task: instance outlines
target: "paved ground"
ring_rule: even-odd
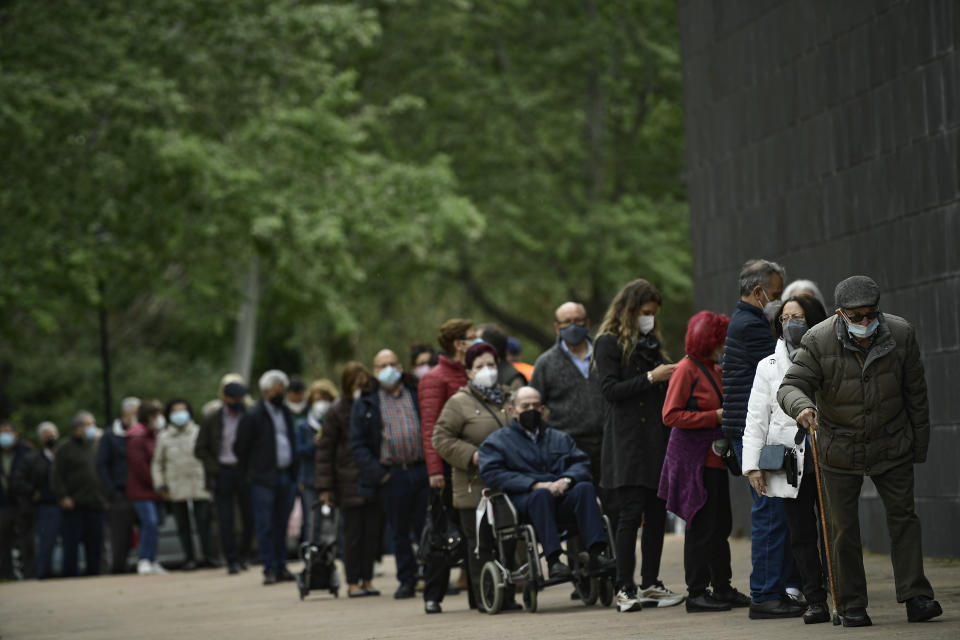
[[[394,601],[390,596],[396,584],[388,574],[376,581],[385,594],[379,598],[335,599],[328,594],[313,594],[301,603],[292,583],[263,587],[256,569],[234,577],[221,570],[142,577],[134,575],[0,585],[0,639],[69,637],[73,639],[152,638],[375,638],[483,639],[498,638],[708,638],[712,639],[777,638],[810,638],[812,634],[870,635],[875,638],[960,638],[960,561],[928,561],[925,569],[947,614],[937,621],[921,624],[907,624],[903,607],[895,602],[889,557],[871,554],[866,560],[874,627],[867,629],[844,629],[827,624],[808,627],[798,620],[750,622],[744,609],[718,614],[686,614],[682,606],[623,615],[597,606],[588,608],[569,600],[570,589],[560,585],[541,592],[539,613],[513,612],[494,616],[480,615],[467,609],[466,595],[446,598],[443,615],[425,616],[421,600]],[[667,536],[662,575],[667,585],[679,591],[682,584],[682,537]],[[735,585],[746,592],[750,545],[744,540],[733,541]]]

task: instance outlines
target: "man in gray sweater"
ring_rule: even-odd
[[[573,302],[566,302],[556,309],[554,326],[558,339],[556,344],[541,355],[536,361],[530,385],[540,392],[543,404],[549,408],[549,426],[568,433],[573,438],[577,447],[589,455],[592,475],[596,480],[600,474],[600,455],[603,431],[604,402],[595,370],[591,365],[593,346],[588,334],[590,325],[584,305]]]

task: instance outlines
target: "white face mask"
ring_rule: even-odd
[[[287,401],[285,403],[292,413],[299,414],[303,412],[307,405],[306,400],[297,402]]]
[[[322,419],[325,414],[328,410],[331,405],[330,401],[324,400],[318,400],[312,404],[311,409],[311,413],[314,419],[318,420]]]
[[[355,400],[359,399],[362,394],[362,390],[360,389],[356,389],[352,392],[352,396],[354,400]]]
[[[478,386],[486,388],[491,388],[495,386],[498,378],[498,371],[496,367],[490,366],[486,366],[473,373],[473,380]]]
[[[164,429],[166,425],[166,421],[164,415],[159,415],[156,419],[154,424],[154,428],[158,431]]]
[[[637,320],[638,329],[641,334],[648,334],[654,329],[655,323],[655,316],[651,315],[640,315]]]

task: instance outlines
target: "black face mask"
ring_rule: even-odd
[[[269,399],[269,402],[275,406],[275,407],[279,408],[283,407],[284,401],[284,393],[280,393]]]
[[[585,326],[580,326],[576,324],[572,324],[559,331],[559,334],[565,343],[571,346],[576,346],[582,343],[587,337],[589,329]]]
[[[532,433],[538,432],[542,425],[542,415],[538,409],[531,409],[518,414],[518,423],[526,430]]]
[[[226,407],[233,413],[239,413],[245,411],[245,403],[241,401],[242,402],[232,402],[226,403]]]
[[[45,441],[44,445],[47,449],[51,449],[51,450],[55,449],[57,441],[54,437]]]

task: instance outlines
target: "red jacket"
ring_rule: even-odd
[[[688,357],[679,362],[671,376],[662,411],[663,423],[671,427],[687,429],[702,429],[720,426],[721,421],[717,418],[716,410],[722,408],[722,402],[713,386],[704,376],[703,371]],[[700,361],[710,372],[718,388],[722,390],[721,379],[721,371],[715,363]],[[713,468],[724,468],[723,461],[710,447],[705,466]]]
[[[151,500],[158,501],[162,499],[160,495],[154,491],[151,472],[151,464],[156,444],[156,432],[149,429],[138,421],[129,428],[126,439],[127,467],[126,494],[130,500]]]
[[[432,437],[435,424],[447,400],[469,382],[464,366],[441,355],[436,366],[423,376],[419,382],[418,390],[423,448],[429,476],[443,474],[443,461],[432,445]]]

